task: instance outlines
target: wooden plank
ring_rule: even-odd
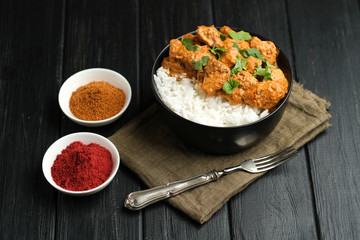
[[[271,171],[251,185],[244,191],[232,199],[230,203],[232,227],[231,232],[235,239],[314,239],[317,237],[315,219],[313,215],[313,211],[311,187],[304,151],[301,151],[297,157],[284,165]],[[293,63],[290,36],[288,35],[287,22],[287,10],[284,1],[272,1],[270,5],[263,1],[249,1],[245,4],[241,2],[227,1],[222,0],[220,1],[215,1],[214,8],[222,10],[215,12],[215,20],[216,24],[221,26],[226,25],[240,28],[246,31],[257,33],[270,39],[282,50],[289,59],[290,63]]]
[[[66,118],[63,119],[61,131],[62,135],[74,132],[83,131],[95,132],[107,137],[111,135],[134,116],[137,112],[138,104],[138,91],[137,36],[138,27],[137,18],[137,1],[107,1],[103,2],[75,1],[68,1],[66,9],[66,18],[64,62],[64,71],[63,80],[80,70],[97,67],[107,68],[118,72],[128,79],[132,87],[133,93],[132,101],[125,114],[117,121],[107,126],[96,128],[88,128],[77,125]],[[113,181],[106,189],[92,196],[81,198],[76,198],[59,194],[57,229],[56,238],[61,239],[139,239],[142,233],[141,222],[141,214],[134,214],[124,209],[123,202],[128,192],[139,190],[139,180],[122,165]]]
[[[196,30],[197,25],[211,25],[212,21],[212,10],[210,1],[175,1],[170,4],[165,0],[155,2],[149,1],[140,1],[140,63],[141,67],[140,76],[140,83],[142,87],[142,106],[145,106],[152,102],[152,95],[149,90],[150,88],[151,71],[152,65],[157,55],[167,45],[171,39],[176,38],[188,32]],[[219,211],[210,221],[201,226],[178,210],[164,203],[159,203],[143,210],[144,218],[144,238],[155,239],[230,239],[230,235],[228,214],[228,210],[226,206]]]
[[[34,2],[0,1],[0,127],[0,159],[1,163],[0,172],[0,239],[50,239],[54,238],[56,206],[56,192],[45,179],[42,172],[42,159],[46,150],[58,136],[58,123],[60,119],[60,113],[57,102],[59,65],[62,61],[62,42],[61,37],[63,4],[59,1],[39,1]]]
[[[298,78],[305,86],[332,103],[330,110],[332,117],[331,121],[332,127],[319,137],[317,141],[309,144],[309,151],[311,171],[316,203],[316,210],[321,239],[360,239],[360,203],[359,180],[360,166],[359,162],[360,142],[360,126],[359,97],[360,83],[357,77],[360,75],[359,60],[360,17],[359,2],[354,0],[340,1],[306,1],[289,1],[289,8],[290,28],[294,41]],[[303,16],[317,16],[315,18]]]

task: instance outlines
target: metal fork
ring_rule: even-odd
[[[157,202],[172,197],[190,189],[218,180],[222,176],[241,170],[253,173],[258,173],[267,171],[280,165],[294,156],[298,151],[292,146],[278,152],[257,158],[246,160],[239,165],[232,167],[226,168],[220,171],[213,170],[207,174],[203,174],[189,179],[169,183],[165,185],[152,188],[145,190],[130,193],[127,197],[124,204],[125,207],[132,210],[138,210]]]

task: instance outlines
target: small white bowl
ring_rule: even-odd
[[[42,167],[43,173],[48,182],[55,188],[63,193],[75,196],[84,196],[93,194],[105,188],[112,180],[116,174],[118,170],[120,163],[120,157],[117,149],[111,141],[104,137],[100,135],[92,133],[86,132],[80,132],[67,135],[59,139],[52,144],[47,150],[43,158]],[[97,187],[89,190],[83,191],[73,191],[67,190],[57,185],[53,179],[51,175],[51,168],[53,164],[56,159],[58,154],[61,154],[62,150],[75,141],[80,141],[84,144],[96,143],[105,148],[109,150],[111,154],[113,163],[113,168],[111,173],[108,179],[103,183]]]
[[[71,76],[65,81],[60,89],[58,97],[59,104],[61,109],[65,115],[73,121],[79,124],[84,126],[91,127],[103,126],[111,123],[118,119],[126,110],[130,102],[132,94],[131,87],[128,81],[120,74],[114,71],[108,69],[100,68],[91,68],[93,69],[88,69],[78,72]],[[122,89],[125,95],[125,102],[124,106],[120,112],[113,116],[109,118],[103,120],[91,121],[82,120],[74,116],[71,111],[69,106],[69,102],[73,92],[75,91],[80,87],[94,81],[104,81],[108,83],[117,88]]]

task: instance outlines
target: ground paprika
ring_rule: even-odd
[[[73,191],[82,191],[94,188],[100,185],[108,179],[112,171],[113,165],[110,152],[105,148],[95,143],[91,143],[86,145],[79,141],[75,141],[65,148],[57,157],[51,169],[51,174],[56,184],[65,189]]]

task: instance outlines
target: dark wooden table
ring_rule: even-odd
[[[0,0],[0,239],[360,239],[360,101],[360,1],[352,0],[341,1],[285,0],[261,1],[210,0],[154,1],[137,0],[131,1],[112,0],[104,1],[70,1],[48,0],[26,1]],[[94,132],[108,137],[153,103],[154,99],[150,89],[151,67],[156,56],[169,40],[196,29],[197,25],[213,25],[220,26],[227,25],[258,33],[271,39],[283,50],[290,60],[295,79],[307,88],[331,102],[332,127],[302,148],[298,157],[270,172],[233,198],[205,224],[200,225],[169,205],[163,202],[137,212],[131,212],[122,206],[127,193],[145,188],[137,176],[122,165],[114,180],[105,190],[88,197],[73,197],[61,194],[47,183],[42,173],[42,158],[47,148],[57,139],[67,134],[82,131]],[[98,128],[86,128],[72,122],[62,114],[57,101],[58,92],[63,82],[75,72],[92,67],[102,67],[118,71],[130,81],[133,92],[131,106],[123,117],[111,125]]]

